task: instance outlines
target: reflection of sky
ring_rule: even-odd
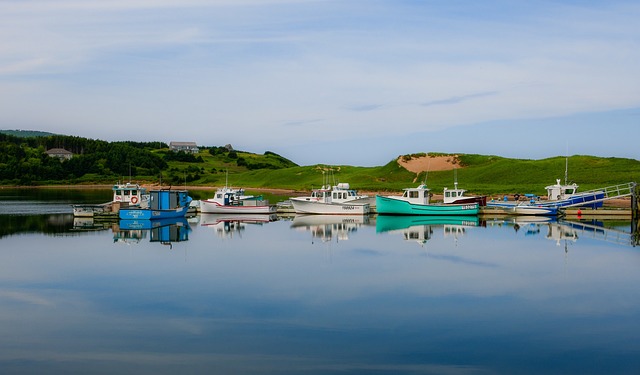
[[[111,230],[71,236],[35,234],[3,238],[0,243],[0,369],[62,372],[98,369],[104,372],[173,372],[187,369],[194,372],[214,369],[222,373],[541,373],[581,373],[638,369],[640,301],[638,289],[640,256],[636,249],[587,238],[572,242],[567,249],[546,238],[547,227],[541,225],[539,234],[528,236],[509,225],[469,228],[462,235],[444,235],[443,227],[434,226],[432,237],[424,245],[404,240],[400,232],[375,233],[375,221],[349,232],[348,238],[326,242],[312,241],[311,232],[290,229],[290,222],[282,221],[259,225],[246,225],[240,236],[221,238],[211,228],[193,225],[187,242],[175,242],[171,248],[145,239],[137,244],[114,243]]]

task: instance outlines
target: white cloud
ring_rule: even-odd
[[[274,150],[296,122],[296,137],[285,142],[332,141],[336,136],[357,139],[364,133],[380,134],[401,129],[406,133],[441,130],[460,125],[508,119],[535,119],[579,113],[640,107],[640,82],[636,65],[640,58],[636,21],[640,6],[624,1],[577,6],[569,2],[450,4],[380,2],[286,1],[166,1],[77,1],[55,2],[43,1],[3,2],[0,6],[0,96],[3,100],[0,127],[29,124],[41,129],[109,139],[114,133],[141,140],[189,132],[201,144],[245,143],[251,147],[270,144]],[[226,141],[211,127],[242,129],[242,134]]]

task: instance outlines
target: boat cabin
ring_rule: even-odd
[[[331,202],[331,191],[328,189],[324,187],[320,188],[322,189],[317,189],[313,190],[310,197],[311,198],[310,200],[320,201],[325,202]]]
[[[126,204],[131,205],[141,205],[144,203],[148,203],[149,199],[149,195],[146,188],[142,187],[137,184],[128,183],[124,184],[117,184],[112,187],[113,193],[113,202],[117,202]]]
[[[428,205],[430,197],[430,189],[428,189],[426,185],[422,184],[416,188],[408,188],[404,189],[403,200],[415,204]]]
[[[466,190],[462,189],[458,189],[457,187],[453,189],[449,189],[445,187],[444,189],[443,200],[444,203],[453,203],[463,198],[466,191]]]
[[[150,193],[151,198],[150,207],[153,210],[174,210],[177,208],[188,206],[190,201],[187,190],[155,190]]]
[[[340,183],[332,187],[331,196],[333,202],[344,203],[360,199],[365,199],[369,196],[362,195],[358,195],[356,190],[350,189],[350,185],[347,183]]]
[[[556,201],[570,198],[577,193],[578,185],[574,183],[569,185],[564,185],[560,184],[560,179],[556,179],[556,184],[545,187],[547,191],[548,199],[550,201]]]

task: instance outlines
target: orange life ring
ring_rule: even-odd
[[[134,196],[134,197],[131,198],[131,203],[136,204],[138,202],[138,198]]]

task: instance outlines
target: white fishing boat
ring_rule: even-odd
[[[504,204],[506,203],[490,203],[489,206],[492,207],[496,207],[504,211],[505,213],[513,215],[527,215],[550,216],[555,216],[560,215],[564,212],[557,206],[551,205],[544,205],[532,203]]]
[[[480,207],[486,206],[487,202],[487,196],[466,196],[465,194],[466,190],[458,188],[458,184],[456,180],[453,189],[449,189],[445,186],[443,193],[443,204],[457,204],[474,203],[478,203]]]
[[[604,190],[594,190],[581,193],[577,192],[579,186],[575,183],[568,183],[568,157],[565,158],[565,167],[564,184],[561,184],[560,179],[556,179],[556,184],[544,187],[547,192],[548,204],[555,205],[561,207],[566,207],[570,206],[577,207],[588,207],[596,209],[603,206],[603,200],[605,199],[606,195]]]
[[[238,189],[225,186],[216,190],[214,197],[200,201],[200,212],[206,214],[228,214],[232,213],[243,214],[270,214],[276,212],[276,206],[270,205],[268,200],[264,200],[262,196],[246,195],[244,189],[238,188]]]
[[[454,204],[477,203],[480,207],[486,206],[487,202],[487,196],[469,196],[465,195],[467,190],[458,188],[457,174],[457,170],[454,170],[454,189],[449,189],[445,186],[443,193],[443,204]]]
[[[358,195],[354,190],[349,189],[348,184],[344,184],[339,188],[340,184],[332,187],[323,186],[322,188],[313,190],[310,196],[298,197],[292,197],[290,200],[296,214],[316,214],[339,215],[364,215],[370,213],[370,205],[368,202],[369,196]]]
[[[138,184],[134,184],[129,182],[124,184],[118,183],[112,186],[113,196],[112,201],[100,204],[72,204],[74,216],[79,217],[92,217],[97,214],[102,214],[114,212],[114,204],[118,204],[119,208],[145,208],[149,206],[150,195],[146,189]]]

